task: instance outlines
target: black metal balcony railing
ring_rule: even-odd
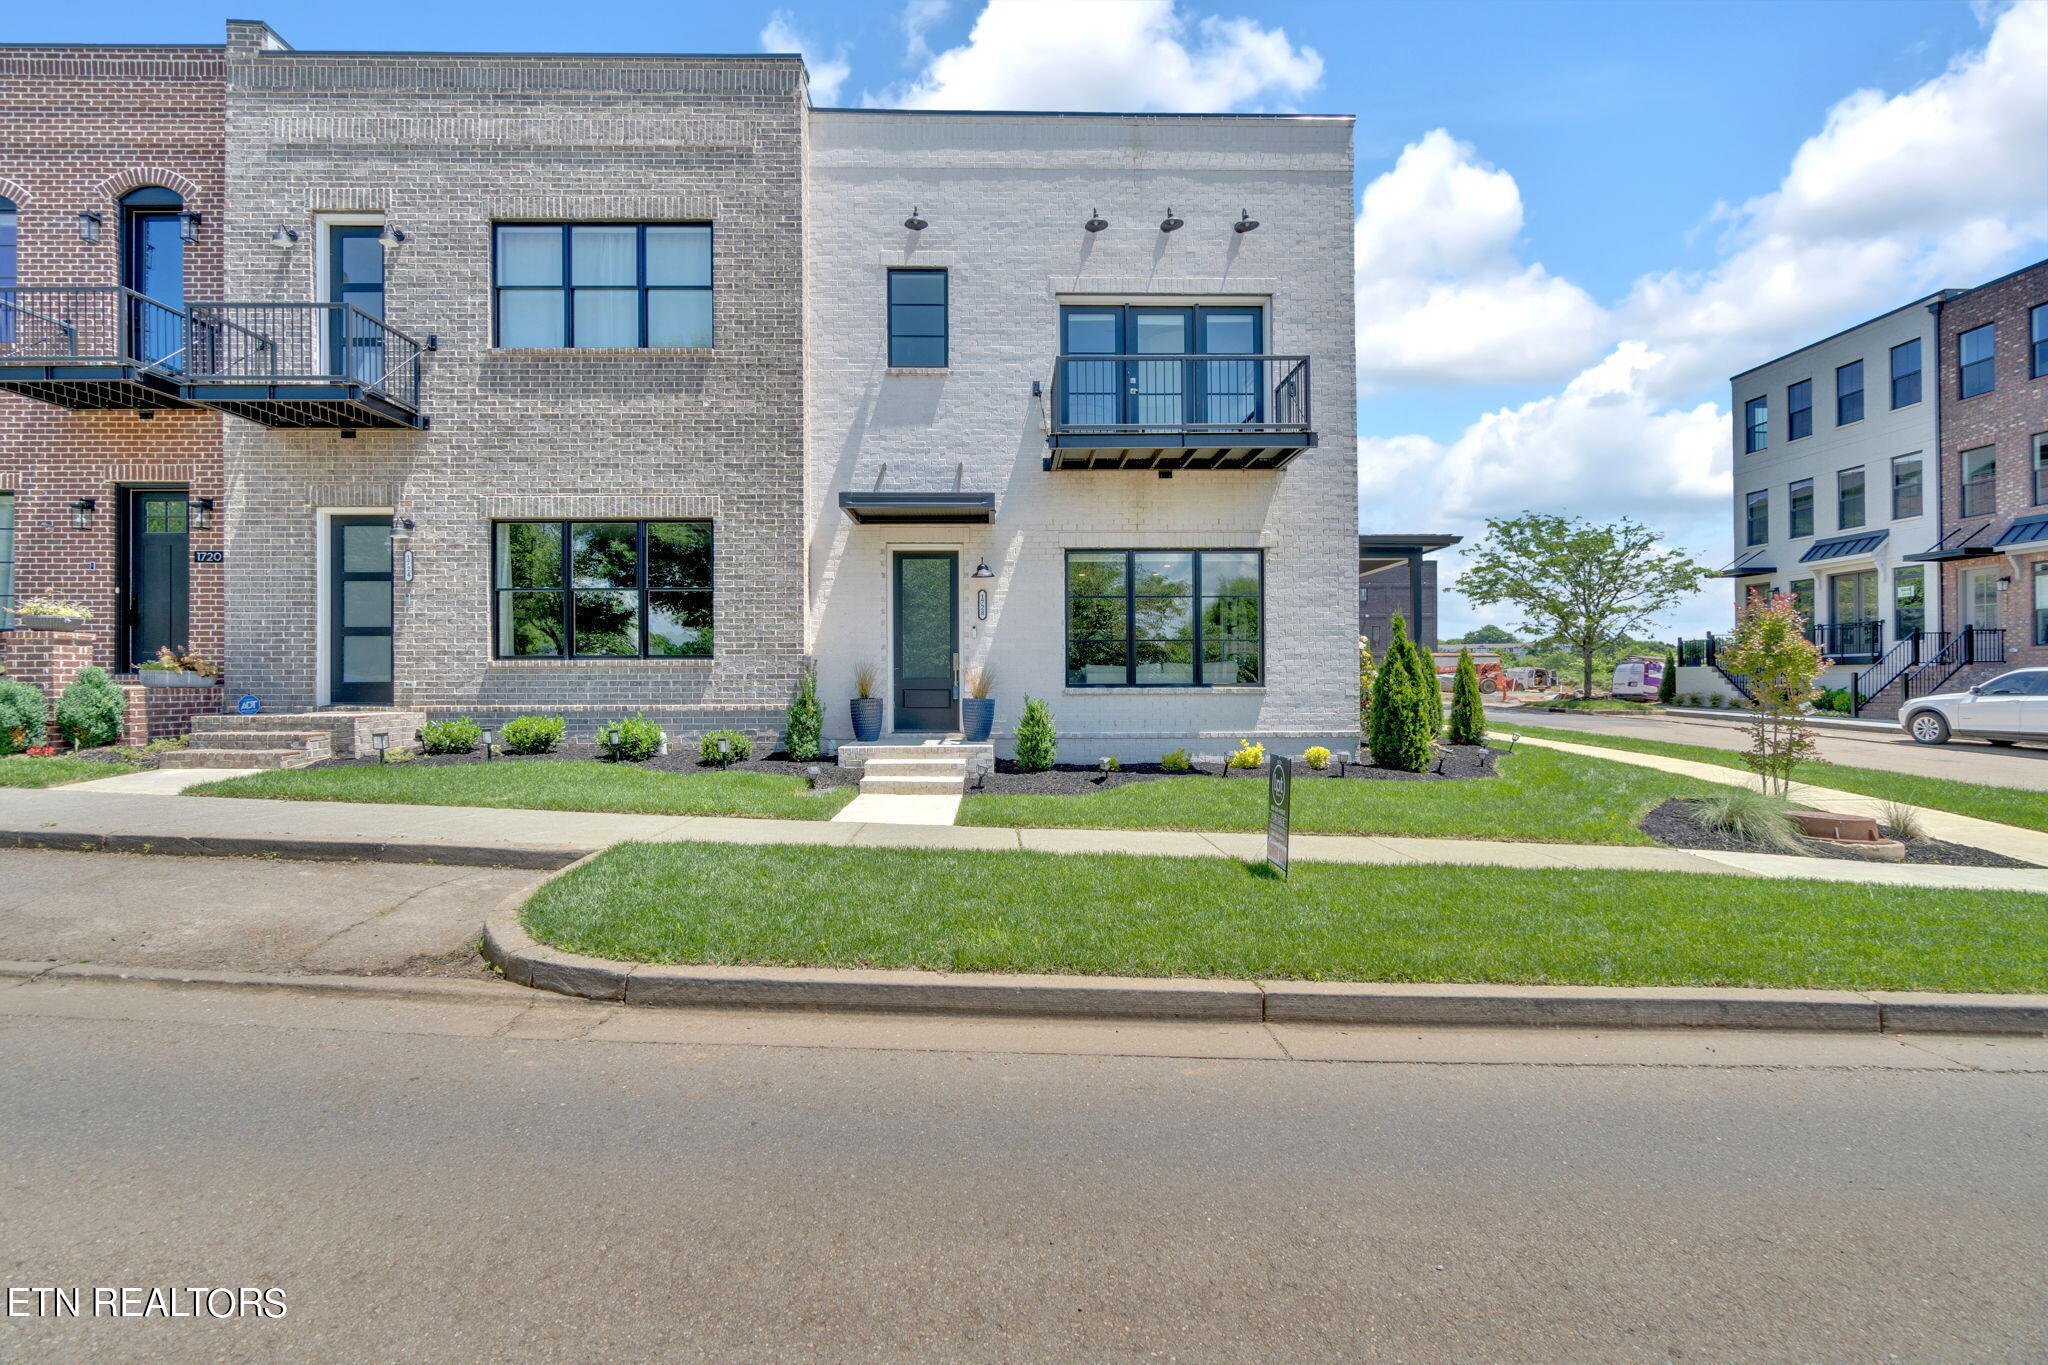
[[[182,310],[122,286],[17,286],[0,289],[0,388],[73,410],[182,408],[177,385],[187,362],[186,314]]]
[[[191,305],[191,339],[187,394],[193,401],[272,426],[420,426],[423,345],[352,305],[339,303],[205,303]]]
[[[1867,619],[1812,625],[1808,627],[1808,637],[1834,662],[1871,662],[1876,660],[1882,651],[1882,621]]]
[[[1189,458],[1171,462],[1178,467],[1276,467],[1315,442],[1311,413],[1310,368],[1307,357],[1260,355],[1081,355],[1057,356],[1052,379],[1048,441],[1055,451],[1094,452],[1056,464],[1127,467],[1133,454],[1144,454],[1146,467],[1158,464],[1161,453],[1179,453]]]

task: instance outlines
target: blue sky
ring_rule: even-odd
[[[1302,0],[856,0],[566,6],[517,0],[436,0],[428,3],[234,7],[269,22],[297,47],[624,51],[804,51],[824,103],[1121,109],[1279,109],[1356,114],[1360,196],[1361,521],[1366,530],[1480,532],[1484,517],[1535,507],[1605,518],[1631,513],[1717,565],[1729,545],[1726,375],[1940,286],[1967,286],[2048,254],[2048,0],[1835,0],[1764,4],[1697,0],[1388,4]],[[0,28],[0,41],[219,41],[224,9],[105,0],[90,7],[18,9]],[[1727,592],[1717,587],[1665,623],[1689,631],[1724,625]],[[1444,603],[1447,630],[1472,622],[1454,594]]]

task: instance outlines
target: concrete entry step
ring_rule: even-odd
[[[327,756],[331,737],[324,731],[273,730],[234,730],[203,733],[204,747],[210,749],[283,749],[288,748],[317,749],[322,757]]]
[[[934,740],[927,742],[843,743],[838,746],[836,757],[839,766],[863,772],[870,761],[941,761],[962,763],[968,775],[992,771],[995,760],[994,746],[990,743],[971,744],[953,740]]]
[[[961,796],[965,791],[965,774],[957,772],[951,776],[916,776],[898,777],[869,775],[860,780],[859,789],[863,795],[941,796]]]
[[[273,768],[300,766],[328,756],[324,750],[312,756],[303,748],[276,749],[260,748],[230,749],[188,748],[164,753],[159,760],[160,766],[166,768],[212,768],[245,769],[254,767]]]
[[[361,708],[290,713],[226,714],[195,717],[190,736],[195,749],[210,747],[214,736],[232,733],[263,732],[320,733],[326,736],[329,750],[334,756],[367,757],[376,753],[371,736],[380,731],[387,734],[392,749],[412,748],[414,733],[428,721],[425,713],[415,710]]]
[[[866,777],[921,777],[930,776],[951,777],[964,776],[966,761],[958,758],[870,758],[863,769]]]

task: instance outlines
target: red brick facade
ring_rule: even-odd
[[[1947,300],[1941,308],[1938,347],[1941,402],[1941,500],[1944,535],[1991,523],[1984,532],[1967,537],[1973,543],[1989,544],[2016,522],[2048,515],[2048,471],[2037,477],[2035,447],[2048,430],[2048,375],[2033,374],[2030,310],[2048,304],[2048,260]],[[2048,547],[1955,560],[1943,566],[1944,621],[1961,624],[1969,620],[1963,589],[1972,576],[1997,586],[1995,623],[2004,629],[2005,665],[2048,665],[2048,645],[2036,604],[2048,605]],[[1961,397],[1959,336],[1988,323],[1996,324],[1992,390],[1969,398]],[[1963,451],[1993,448],[1996,464],[1994,501],[1987,514],[1963,516]]]
[[[198,240],[185,249],[187,301],[220,297],[224,198],[225,64],[220,47],[55,46],[0,48],[0,194],[17,203],[19,284],[23,286],[103,286],[121,283],[120,196],[135,187],[164,186],[182,195],[186,210],[202,215]],[[224,505],[220,415],[204,410],[162,411],[146,421],[133,412],[75,411],[0,392],[0,488],[15,496],[14,586],[17,597],[42,596],[78,602],[94,611],[94,662],[114,670],[120,659],[120,505],[124,488],[152,484],[185,486],[191,497],[214,499],[213,526],[189,533],[191,550],[219,549]],[[217,660],[225,654],[220,564],[190,564],[188,650]],[[101,214],[100,241],[89,245],[79,239],[80,212]],[[71,504],[86,497],[97,501],[90,530],[75,529]],[[0,641],[9,672],[17,672],[12,648]]]

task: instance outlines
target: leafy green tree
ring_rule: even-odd
[[[1521,628],[1542,642],[1568,646],[1582,666],[1581,695],[1591,698],[1597,657],[1605,649],[1653,630],[1652,617],[1673,607],[1697,589],[1708,568],[1681,552],[1660,549],[1658,533],[1627,518],[1608,525],[1534,512],[1511,518],[1488,518],[1486,537],[1476,548],[1456,587],[1476,606],[1511,605],[1522,612]]]
[[[1459,745],[1479,745],[1485,743],[1487,735],[1479,677],[1469,650],[1461,648],[1455,676],[1447,738],[1449,743]]]
[[[1820,649],[1804,635],[1804,614],[1790,593],[1748,593],[1738,613],[1734,632],[1718,651],[1723,668],[1745,678],[1754,697],[1750,748],[1741,756],[1765,791],[1785,795],[1798,764],[1817,755],[1815,738],[1801,717],[1818,693],[1815,681],[1828,664]]]
[[[1392,637],[1386,660],[1374,682],[1368,729],[1368,747],[1373,761],[1377,766],[1419,773],[1428,765],[1440,703],[1433,678],[1424,691],[1409,657],[1414,652],[1402,616],[1393,617]]]
[[[819,754],[822,728],[822,710],[817,696],[815,664],[807,659],[801,669],[797,692],[787,712],[783,739],[785,752],[795,761],[809,761]]]
[[[80,749],[116,743],[120,739],[127,698],[102,667],[89,666],[81,670],[60,696],[55,710],[60,737]]]
[[[1057,758],[1057,744],[1051,712],[1045,701],[1026,696],[1023,713],[1018,724],[1015,742],[1016,760],[1021,770],[1028,772],[1046,771],[1053,766]]]
[[[1512,643],[1517,638],[1506,630],[1496,625],[1486,624],[1466,633],[1460,642],[1466,645]]]

